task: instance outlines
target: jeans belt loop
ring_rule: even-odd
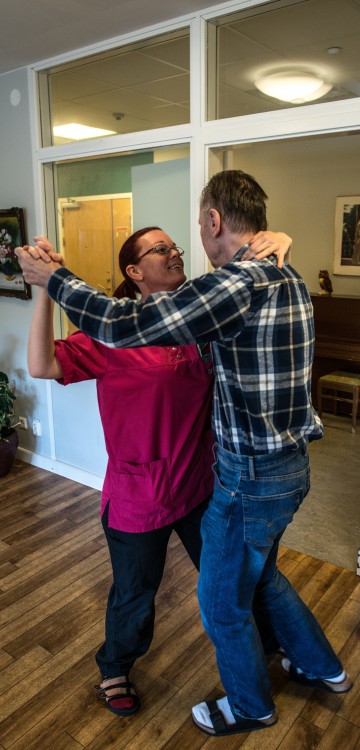
[[[253,456],[249,456],[248,459],[248,464],[249,476],[250,480],[256,479],[255,478],[255,465],[254,458]]]

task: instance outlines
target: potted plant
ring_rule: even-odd
[[[16,452],[18,445],[18,435],[16,431],[12,426],[12,420],[14,413],[13,403],[16,398],[10,385],[7,375],[0,371],[0,477],[5,475],[10,471]]]

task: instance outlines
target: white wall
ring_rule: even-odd
[[[133,208],[133,221],[134,229],[158,224],[178,245],[186,250],[184,257],[184,270],[186,275],[190,277],[190,207],[189,203],[190,181],[190,162],[188,158],[164,161],[151,164],[132,167]]]
[[[243,146],[235,153],[234,166],[251,174],[257,179],[268,195],[268,215],[270,227],[288,232],[293,238],[292,263],[302,275],[311,292],[319,292],[318,277],[319,269],[327,269],[330,274],[335,294],[355,296],[360,296],[360,276],[333,275],[335,200],[337,196],[360,195],[360,136],[356,134],[308,137],[301,139],[260,143]]]
[[[89,484],[97,488],[101,487],[101,477],[96,476],[96,471],[99,467],[95,459],[88,454],[82,461],[76,423],[77,419],[81,420],[81,411],[86,400],[86,392],[78,402],[78,410],[69,412],[75,425],[72,432],[66,430],[67,423],[65,418],[62,431],[66,436],[68,451],[65,460],[70,459],[68,464],[56,459],[53,424],[51,389],[49,382],[30,378],[27,369],[27,339],[36,296],[36,288],[32,287],[32,300],[0,296],[0,369],[6,372],[10,379],[14,379],[16,388],[15,416],[27,416],[29,427],[27,431],[18,428],[19,442],[18,457],[47,469]],[[15,206],[24,208],[27,240],[31,241],[34,235],[44,228],[36,226],[35,201],[39,199],[35,194],[34,188],[27,71],[23,69],[0,76],[0,160],[1,168],[0,191],[0,207],[5,209]],[[40,418],[43,435],[35,437],[31,431],[32,418]],[[16,88],[20,93],[20,103],[15,108],[10,101],[10,92]],[[94,475],[89,474],[89,467],[95,471]],[[83,453],[86,449],[86,444],[83,440]],[[61,388],[56,384],[52,384],[53,388]],[[85,423],[83,429],[90,431]],[[102,471],[105,464],[103,459],[101,466]],[[55,413],[57,405],[55,400]]]
[[[0,161],[1,167],[0,190],[0,208],[5,209],[15,206],[25,208],[25,222],[28,240],[33,237],[35,230],[35,202],[32,165],[32,147],[30,137],[30,121],[28,95],[27,70],[19,70],[0,77]],[[0,296],[0,319],[1,323],[0,350],[0,369],[6,372],[11,379],[15,378],[17,400],[15,404],[17,415],[38,417],[43,423],[43,436],[35,438],[30,431],[19,430],[20,443],[22,447],[28,450],[50,455],[50,441],[46,384],[28,378],[26,359],[28,328],[35,300],[24,300],[13,297]],[[10,92],[16,88],[20,93],[20,103],[14,107],[10,101]]]

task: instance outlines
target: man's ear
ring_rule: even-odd
[[[139,266],[133,264],[126,266],[126,272],[129,277],[136,283],[141,282],[143,279],[143,274]]]
[[[217,209],[213,208],[212,207],[209,211],[209,217],[211,233],[212,233],[213,237],[217,237],[219,234],[221,230],[221,216]]]

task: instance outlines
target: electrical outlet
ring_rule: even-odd
[[[41,436],[42,434],[41,425],[41,421],[38,419],[33,419],[32,427],[33,429],[33,434],[36,436]]]
[[[19,415],[19,427],[22,429],[27,430],[28,428],[27,418],[25,417],[20,417]]]

